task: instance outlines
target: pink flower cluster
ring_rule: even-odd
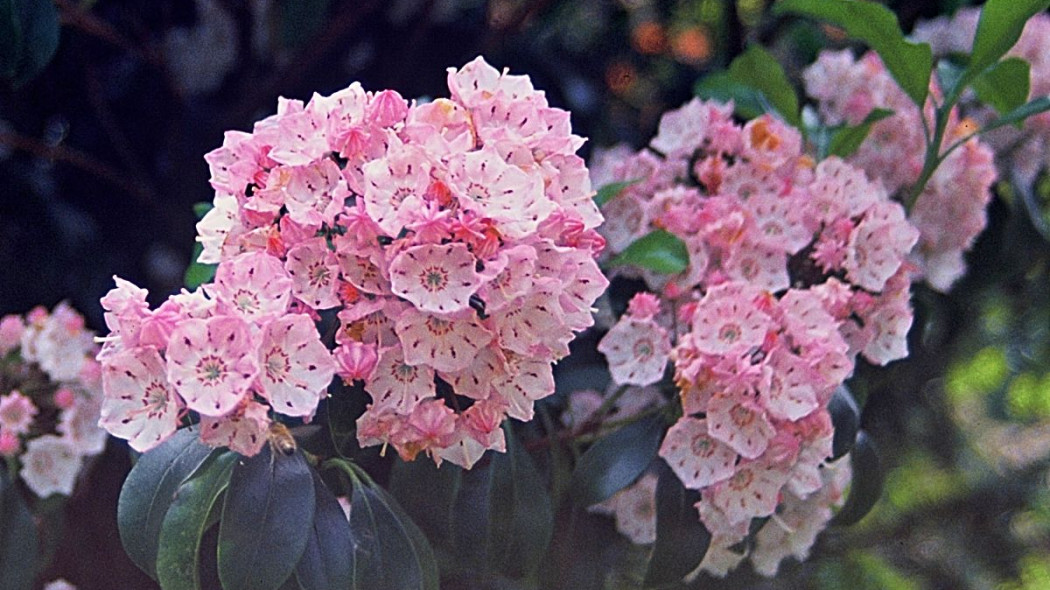
[[[892,115],[874,124],[868,137],[849,161],[883,184],[892,193],[907,189],[918,180],[923,166],[926,148],[922,117],[932,126],[932,111],[929,102],[924,115],[898,86],[875,53],[870,52],[857,60],[849,50],[822,52],[815,63],[804,71],[807,92],[818,101],[820,113],[828,124],[858,125],[876,108],[892,109]],[[918,272],[934,290],[947,291],[966,270],[963,256],[986,225],[986,207],[991,198],[991,188],[997,177],[991,148],[973,137],[948,156],[935,172],[913,207],[909,219],[920,231],[920,240],[912,256]],[[946,130],[946,147],[976,129],[971,121],[960,121],[954,116]]]
[[[97,426],[102,398],[99,367],[93,357],[98,350],[91,333],[85,329],[84,319],[66,303],[59,303],[50,314],[44,307],[36,307],[25,316],[9,315],[0,319],[0,455],[22,466],[18,473],[29,489],[42,498],[55,493],[70,495],[86,457],[96,455],[104,449],[107,433]]]
[[[672,360],[684,416],[666,434],[660,453],[686,487],[702,491],[698,514],[719,544],[733,545],[748,535],[751,519],[773,515],[790,493],[802,500],[824,489],[825,460],[831,455],[832,425],[826,406],[835,388],[851,375],[857,353],[880,365],[907,355],[906,337],[912,321],[908,256],[919,237],[899,204],[890,201],[884,189],[858,169],[834,157],[816,164],[803,153],[800,133],[767,115],[741,126],[732,120],[732,106],[695,100],[665,115],[649,148],[613,165],[611,180],[638,180],[605,206],[607,242],[614,253],[655,229],[666,230],[683,241],[689,258],[686,270],[670,276],[628,267],[619,272],[638,274],[661,294],[639,293],[600,344],[615,382],[642,385],[659,381],[667,361]]]
[[[210,441],[228,445],[266,420],[266,402],[277,413],[308,418],[334,372],[347,383],[361,382],[371,401],[356,428],[361,445],[392,444],[406,460],[421,452],[468,467],[487,449],[504,450],[503,417],[531,420],[534,401],[554,392],[551,363],[566,355],[574,332],[592,325],[591,306],[608,284],[593,259],[605,242],[594,229],[602,221],[583,160],[574,154],[584,140],[572,134],[568,112],[551,107],[527,77],[501,73],[479,58],[447,76],[452,98],[409,104],[394,91],[365,92],[357,83],[328,97],[316,95],[307,103],[282,99],[276,114],[257,123],[252,133],[227,132],[223,146],[207,155],[216,194],[213,208],[198,224],[202,263],[219,263],[215,283],[198,293],[177,295],[151,313],[126,286],[108,297],[112,329],[125,341],[125,316],[141,331],[105,358],[108,396],[128,403],[108,414],[107,427],[145,448],[169,435],[183,407],[206,419],[204,438],[213,427],[225,434]],[[335,310],[339,321],[330,355],[310,322],[322,310]]]

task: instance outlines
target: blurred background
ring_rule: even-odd
[[[722,68],[751,41],[769,46],[793,76],[825,46],[841,46],[842,36],[810,22],[772,19],[762,0],[54,0],[61,35],[54,59],[19,85],[0,88],[0,315],[69,300],[98,332],[104,331],[98,299],[111,287],[114,273],[149,288],[154,305],[181,286],[195,237],[193,204],[212,199],[203,155],[221,144],[224,129],[250,130],[252,122],[274,112],[278,95],[300,99],[333,92],[357,79],[369,90],[395,89],[407,98],[446,96],[445,72],[482,54],[490,63],[530,77],[554,105],[571,111],[575,133],[590,138],[581,155],[620,142],[639,148],[652,136],[661,113],[690,99],[694,83],[706,73]],[[862,365],[849,385],[866,404],[862,424],[881,448],[887,490],[872,514],[855,527],[825,531],[806,564],[786,563],[775,580],[760,579],[746,566],[723,582],[701,579],[694,587],[864,589],[1050,589],[1050,242],[1042,233],[1050,184],[1043,182],[1042,210],[1020,207],[1010,187],[1002,184],[991,207],[991,225],[969,258],[970,273],[948,296],[918,290],[910,358],[878,372]],[[63,577],[83,590],[152,588],[152,583],[124,558],[115,526],[116,497],[129,465],[126,446],[112,441],[64,509],[54,516],[53,561],[43,580]],[[588,526],[611,541],[576,559],[572,588],[630,588],[647,551],[616,538],[611,520],[591,514]],[[950,12],[967,3],[957,0],[889,1],[906,32],[919,20]]]

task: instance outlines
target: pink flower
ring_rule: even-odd
[[[738,454],[730,447],[710,436],[707,420],[683,416],[667,432],[658,454],[664,459],[687,488],[700,489],[726,479],[735,473]]]
[[[480,288],[480,278],[475,270],[476,260],[463,244],[453,243],[445,245],[423,245],[409,248],[396,256],[390,265],[391,290],[397,295],[406,299],[423,311],[435,313],[450,313],[468,308],[470,297]]]
[[[215,282],[206,287],[207,292],[218,300],[221,311],[228,313],[235,313],[248,320],[261,321],[278,316],[287,310],[290,300],[292,281],[278,258],[262,252],[248,252],[221,263],[216,271]]]
[[[365,390],[371,395],[374,408],[391,408],[402,414],[408,414],[424,399],[434,395],[433,369],[425,365],[410,365],[406,363],[400,346],[394,346],[381,351],[378,363],[371,377],[365,384]]]
[[[727,284],[712,288],[698,304],[692,317],[693,343],[699,351],[710,354],[728,354],[746,352],[762,344],[771,325],[771,318],[755,305],[756,298],[762,296],[761,292],[753,288]]]
[[[761,461],[745,461],[738,465],[735,473],[727,479],[715,484],[703,491],[703,498],[722,511],[730,523],[746,522],[755,517],[767,516],[773,514],[780,499],[780,491],[787,479],[788,472],[774,465],[768,465]]]
[[[29,441],[26,446],[26,452],[21,456],[22,468],[19,474],[30,490],[40,498],[45,498],[55,493],[68,496],[72,494],[77,475],[81,467],[82,457],[69,441],[54,435],[45,435]]]
[[[492,341],[494,335],[480,323],[476,313],[472,310],[465,310],[456,314],[438,315],[423,313],[410,308],[405,311],[395,325],[395,329],[401,341],[406,363],[413,365],[425,364],[439,371],[455,371],[467,368],[478,352]]]
[[[556,209],[556,205],[544,195],[542,185],[537,178],[508,163],[493,149],[486,146],[480,150],[466,153],[462,158],[450,161],[450,185],[463,208],[496,221],[501,232],[512,238],[521,238],[535,232],[540,222]]]
[[[263,331],[259,352],[259,381],[262,395],[270,402],[276,412],[290,416],[312,416],[320,400],[324,397],[335,372],[335,363],[322,343],[313,322],[305,315],[289,315],[269,323]]]
[[[223,446],[244,456],[253,456],[259,452],[267,439],[267,434],[270,423],[267,406],[253,401],[246,401],[229,414],[221,417],[202,416],[200,425],[202,442],[216,447]]]
[[[339,265],[335,256],[329,249],[323,238],[317,238],[297,244],[288,251],[285,267],[292,280],[292,292],[297,298],[316,310],[330,309],[339,305],[338,287]]]
[[[714,395],[708,405],[707,419],[709,432],[712,437],[724,443],[746,459],[755,459],[765,451],[776,432],[760,406],[750,399],[723,395]]]
[[[369,380],[378,362],[378,354],[375,344],[368,344],[351,340],[342,343],[333,351],[333,357],[337,365],[336,373],[348,383],[355,380]]]
[[[0,397],[0,426],[6,431],[16,435],[23,435],[28,433],[38,410],[32,400],[17,390],[13,390],[8,394]]]
[[[237,317],[219,315],[206,320],[190,319],[182,321],[172,334],[167,353],[167,371],[168,379],[176,391],[185,401],[188,408],[207,416],[222,416],[234,408],[246,395],[259,371],[256,359],[256,348],[247,323]]]
[[[0,319],[0,356],[5,355],[15,348],[19,346],[22,335],[25,329],[25,325],[21,317],[14,315],[8,315]]]
[[[0,456],[5,457],[16,457],[21,449],[21,444],[18,435],[0,427]]]
[[[658,382],[662,378],[671,348],[671,343],[667,330],[656,323],[651,317],[647,319],[638,319],[631,315],[624,315],[598,344],[598,350],[606,356],[614,382],[620,384],[647,385]]]
[[[137,451],[144,452],[158,445],[174,433],[178,426],[180,402],[168,381],[165,363],[155,348],[142,347],[119,351],[106,359],[103,364],[103,386],[105,394],[102,404],[99,425],[116,437],[128,440],[131,447]]]

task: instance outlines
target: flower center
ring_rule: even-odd
[[[420,277],[422,282],[422,286],[429,292],[437,292],[444,289],[448,282],[448,273],[444,268],[438,267],[428,267],[422,271]]]
[[[205,385],[214,385],[222,381],[227,371],[226,366],[222,359],[214,355],[210,355],[202,358],[198,363],[197,368],[197,374],[198,378]]]

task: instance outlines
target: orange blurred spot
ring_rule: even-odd
[[[764,119],[760,119],[755,121],[750,130],[751,140],[752,147],[768,151],[775,151],[779,146],[781,142],[780,138],[770,130],[768,121]]]
[[[713,48],[711,39],[707,32],[700,27],[692,27],[681,31],[675,35],[672,41],[672,51],[676,59],[681,62],[692,65],[700,65],[711,57]]]
[[[828,24],[822,24],[821,28],[826,36],[832,41],[839,42],[845,41],[847,37],[845,30],[836,26]]]
[[[615,93],[624,93],[631,89],[634,85],[636,80],[636,73],[633,67],[629,64],[622,62],[618,62],[609,65],[606,71],[606,85]]]
[[[632,32],[632,44],[636,51],[645,55],[653,55],[661,53],[666,49],[666,36],[663,26],[656,22],[652,21],[646,21],[635,27]]]
[[[953,135],[955,139],[962,138],[977,132],[979,128],[978,124],[971,118],[967,117],[960,121],[953,131]]]

